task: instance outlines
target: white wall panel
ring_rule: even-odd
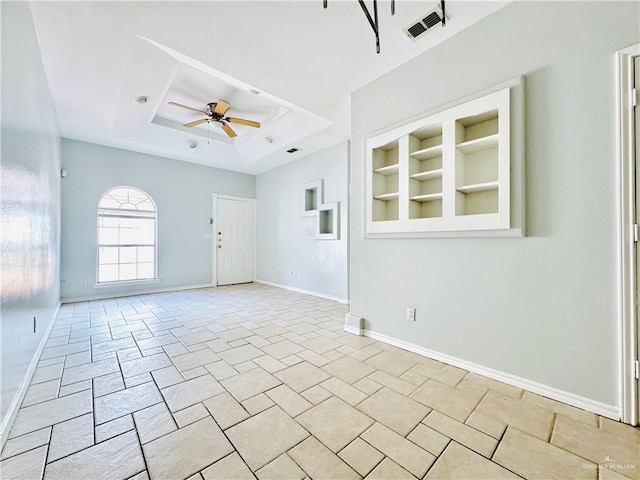
[[[352,132],[351,155],[352,188],[351,223],[352,312],[364,318],[367,329],[447,355],[556,388],[609,405],[617,405],[618,355],[615,194],[616,183],[615,86],[614,52],[640,40],[638,2],[514,2],[475,25],[352,94]],[[520,76],[525,75],[525,201],[527,237],[518,238],[363,239],[364,211],[364,136]],[[406,306],[416,307],[416,322],[405,321]]]
[[[0,188],[0,229],[1,263],[0,275],[2,298],[0,315],[1,357],[1,415],[3,420],[23,381],[42,336],[56,309],[59,299],[60,199],[60,145],[59,128],[48,85],[29,5],[25,2],[1,2],[2,60],[2,92]],[[37,329],[33,331],[33,316],[37,316]]]
[[[347,233],[348,169],[348,143],[345,142],[257,176],[257,279],[284,286],[317,293],[344,300],[348,300],[348,276]],[[338,240],[316,240],[318,214],[304,215],[305,197],[305,185],[323,179],[324,193],[324,203],[340,201],[339,231],[343,233]]]
[[[62,181],[62,229],[61,278],[68,282],[60,288],[62,299],[87,297],[194,285],[211,284],[215,226],[209,223],[213,215],[213,193],[255,198],[255,176],[238,173],[155,156],[72,140],[64,139],[62,143],[63,164],[69,175]],[[121,185],[133,186],[142,190],[152,197],[157,207],[158,283],[94,288],[96,273],[97,204],[103,193],[109,189]]]

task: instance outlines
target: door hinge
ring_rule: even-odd
[[[640,105],[640,92],[637,88],[633,88],[632,91],[632,96],[631,100],[632,102],[632,106],[638,106],[639,103]]]
[[[638,224],[634,224],[633,227],[633,234],[634,242],[638,242],[639,241],[639,237]]]
[[[640,361],[636,360],[635,363],[635,377],[636,379],[640,379]]]

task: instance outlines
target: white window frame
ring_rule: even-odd
[[[159,283],[158,272],[158,211],[156,203],[150,195],[141,189],[127,185],[121,185],[109,189],[103,193],[98,203],[96,219],[96,279],[95,288],[100,288],[136,284],[140,284]],[[108,210],[117,211],[121,209],[110,208],[103,208],[100,206],[105,196],[113,191],[121,188],[125,188],[137,191],[146,196],[153,205],[153,212],[130,210],[123,209],[122,212],[137,213],[139,217],[149,216],[154,218],[154,240],[153,244],[154,250],[154,274],[153,278],[125,280],[120,280],[104,282],[99,282],[100,252],[99,234],[100,228],[99,220],[101,216],[101,210]],[[118,245],[121,246],[139,246],[137,245]],[[143,212],[150,215],[140,215]]]

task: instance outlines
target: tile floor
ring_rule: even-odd
[[[640,430],[633,428],[499,382],[373,340],[342,332],[346,307],[335,302],[262,285],[252,284],[63,305],[1,456],[0,474],[3,479],[253,479],[369,479],[508,478],[611,479],[640,478]]]

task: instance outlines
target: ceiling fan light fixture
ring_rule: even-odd
[[[196,149],[198,146],[198,142],[195,140],[187,140],[189,141],[185,142],[186,146],[191,149]]]
[[[133,102],[134,103],[142,105],[146,104],[149,100],[149,97],[147,96],[140,96],[136,97],[132,100]]]

